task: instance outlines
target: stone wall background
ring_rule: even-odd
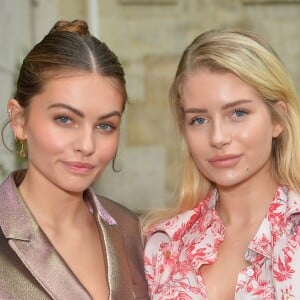
[[[180,162],[179,151],[180,147],[173,124],[168,104],[168,90],[176,69],[179,58],[184,48],[191,42],[194,37],[203,31],[216,28],[245,28],[257,31],[267,39],[281,57],[295,82],[296,88],[300,92],[300,10],[300,1],[280,0],[96,0],[97,9],[97,27],[94,32],[113,49],[120,58],[126,71],[130,101],[123,118],[122,135],[117,160],[117,167],[122,170],[115,174],[109,166],[95,185],[97,191],[137,211],[144,211],[152,208],[172,206],[172,191],[176,183]],[[6,102],[13,95],[14,87],[15,73],[25,52],[46,33],[57,19],[85,19],[91,23],[88,7],[92,1],[84,0],[0,0],[0,36],[1,40],[0,55],[0,123],[6,120]],[[15,167],[15,157],[0,145],[0,164],[5,165],[2,177]],[[8,131],[6,137],[9,142],[13,139]]]

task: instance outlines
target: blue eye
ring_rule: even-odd
[[[193,118],[191,122],[192,125],[201,125],[206,123],[207,121],[208,120],[203,117],[196,117],[198,118]]]
[[[96,127],[102,130],[103,131],[108,132],[113,131],[113,130],[115,127],[109,124],[106,123],[100,124]]]
[[[60,117],[56,117],[55,120],[59,123],[67,124],[71,124],[72,123],[72,119],[66,116],[58,116]]]
[[[249,113],[245,110],[241,109],[236,109],[235,111],[234,109],[233,115],[237,117],[238,118],[244,117],[244,116],[248,114]]]

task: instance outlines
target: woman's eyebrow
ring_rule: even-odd
[[[63,108],[71,111],[80,117],[83,118],[85,117],[84,113],[77,109],[67,104],[63,103],[56,103],[49,106],[48,105],[48,109],[55,108]],[[117,111],[113,111],[106,114],[100,116],[96,119],[101,120],[106,119],[114,116],[118,116],[121,117],[121,112]]]
[[[223,105],[222,108],[222,109],[226,109],[240,105],[246,103],[252,102],[252,100],[248,99],[238,99],[240,100],[232,101]]]
[[[81,117],[83,118],[84,117],[84,113],[77,109],[69,105],[62,103],[56,103],[54,104],[53,104],[49,106],[48,105],[48,109],[55,108],[64,108],[69,110]]]
[[[109,118],[114,116],[118,116],[121,117],[121,113],[118,111],[112,111],[112,112],[105,114],[99,117],[98,116],[98,120],[101,120]]]
[[[246,99],[238,99],[240,100],[232,101],[223,105],[222,108],[224,110],[246,103],[248,103],[252,102],[252,100]],[[183,112],[186,113],[206,113],[209,111],[206,109],[195,107],[196,108],[191,108],[183,109]]]

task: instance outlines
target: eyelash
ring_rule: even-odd
[[[203,117],[194,117],[196,118],[192,118],[190,122],[190,125],[201,125],[205,123],[206,119]],[[202,121],[200,122],[202,123],[197,122],[200,120],[204,120]]]
[[[97,124],[97,129],[98,127],[101,131],[102,130],[107,133],[111,132],[116,129],[116,126],[113,125],[108,123],[102,123],[98,125]]]
[[[64,125],[69,125],[73,123],[73,119],[71,117],[64,115],[60,115],[58,116],[57,116],[54,118],[56,122],[57,122]],[[71,121],[69,122],[64,122],[66,121]]]
[[[232,111],[231,114],[235,119],[240,119],[244,117],[244,116],[249,114],[249,111],[245,109],[237,108]],[[193,118],[192,118],[189,123],[189,125],[202,125],[206,123],[207,121],[208,120],[204,117],[198,116]],[[202,122],[199,122],[200,121]]]
[[[238,118],[240,118],[244,117],[244,116],[249,114],[249,111],[245,109],[243,109],[237,108],[239,109],[235,109],[232,114],[236,114],[234,115]],[[240,116],[238,116],[238,114],[243,114]]]
[[[65,115],[59,115],[54,118],[57,123],[67,126],[75,126],[73,118],[70,117]],[[101,123],[97,125],[96,128],[106,133],[109,133],[116,129],[116,126],[113,125],[109,123]]]

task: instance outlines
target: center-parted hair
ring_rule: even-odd
[[[87,23],[82,20],[76,20],[71,22],[67,21],[58,21],[46,36],[37,44],[32,49],[23,60],[20,71],[17,83],[16,99],[23,108],[28,108],[31,98],[42,91],[43,87],[48,80],[61,77],[71,76],[77,73],[86,72],[97,73],[103,76],[110,78],[123,95],[124,105],[127,99],[127,94],[125,84],[125,78],[124,71],[116,55],[109,49],[107,45],[90,34]]]
[[[61,20],[57,22],[46,36],[32,48],[23,61],[18,76],[15,98],[25,111],[30,105],[31,99],[42,91],[45,85],[49,80],[64,77],[70,77],[85,73],[95,73],[108,78],[113,85],[118,89],[123,98],[123,111],[127,100],[127,96],[125,76],[123,68],[118,58],[108,46],[90,34],[88,26],[86,22],[82,20],[66,21]],[[1,130],[1,138],[4,145],[9,151],[14,152],[7,145],[4,139],[4,132],[11,120],[7,120]]]

